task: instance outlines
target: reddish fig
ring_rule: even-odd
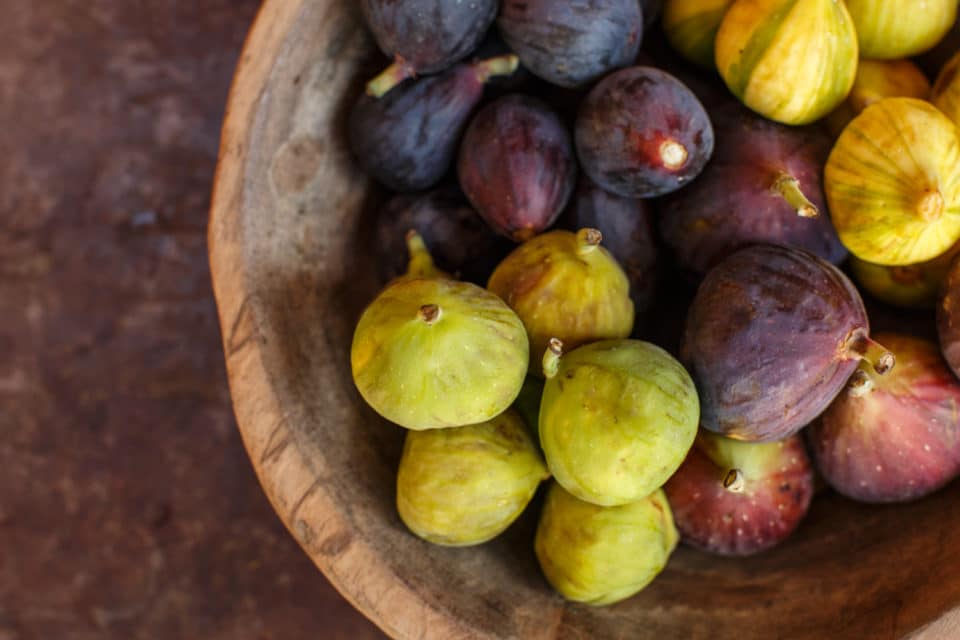
[[[813,471],[801,437],[796,435],[784,441],[765,443],[740,442],[701,430],[684,463],[664,486],[682,541],[692,546],[722,555],[745,556],[771,548],[781,542],[794,530],[807,512],[813,493]]]
[[[707,429],[739,440],[766,441],[785,439],[809,423],[831,403],[863,358],[882,374],[893,367],[894,355],[869,338],[869,324],[862,300],[850,280],[834,266],[812,254],[799,250],[769,245],[757,245],[733,253],[710,271],[700,286],[689,311],[682,353],[696,382],[702,405],[701,425]]]
[[[625,197],[643,198],[660,196],[678,189],[698,175],[711,157],[714,145],[714,135],[710,120],[696,96],[676,78],[658,69],[640,66],[618,71],[608,76],[593,88],[584,101],[577,118],[575,133],[577,152],[585,173],[602,188]]]
[[[661,232],[683,268],[701,274],[733,251],[749,244],[764,243],[784,245],[809,251],[834,264],[839,264],[847,255],[827,215],[820,175],[831,146],[831,140],[816,127],[789,127],[772,122],[753,114],[738,104],[729,104],[712,112],[717,141],[716,150],[712,160],[697,180],[688,187],[666,198],[661,207]]]
[[[879,377],[862,365],[851,378],[845,390],[811,426],[808,433],[811,448],[819,469],[828,483],[840,493],[857,500],[876,503],[906,501],[921,497],[941,487],[960,473],[960,384],[944,365],[935,343],[903,335],[882,333],[876,337],[897,353],[897,365],[889,375]]]
[[[397,191],[415,191],[431,187],[441,180],[452,164],[461,134],[470,116],[482,98],[484,84],[491,76],[512,73],[519,64],[516,56],[508,55],[470,64],[458,65],[440,75],[403,81],[380,98],[362,95],[352,109],[349,125],[349,140],[355,156],[367,173],[386,186]]]
[[[525,241],[552,225],[568,201],[575,185],[576,167],[570,137],[560,119],[541,101],[521,95],[511,95],[499,99],[483,108],[472,120],[461,144],[458,162],[458,171],[461,187],[478,212],[494,230],[518,242]]]

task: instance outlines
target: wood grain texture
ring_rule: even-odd
[[[960,485],[908,506],[872,507],[855,504],[829,493],[819,496],[801,529],[782,547],[747,560],[720,559],[681,547],[652,586],[624,603],[601,609],[566,604],[550,590],[538,571],[531,547],[538,503],[497,541],[472,549],[446,549],[425,544],[404,530],[393,505],[394,480],[403,434],[367,409],[352,385],[349,367],[349,341],[359,312],[377,291],[377,281],[369,253],[371,216],[381,197],[352,166],[343,137],[346,106],[378,62],[353,4],[343,0],[268,0],[250,37],[234,86],[224,133],[209,239],[211,260],[234,406],[247,449],[269,499],[301,545],[345,596],[392,636],[399,638],[507,638],[575,640],[590,638],[743,639],[903,638],[960,604],[958,528]],[[951,638],[956,620],[944,617],[915,638]]]

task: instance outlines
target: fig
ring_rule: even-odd
[[[797,434],[783,441],[759,443],[737,441],[702,430],[685,461],[664,487],[682,542],[699,549],[724,556],[746,556],[772,548],[788,537],[807,513],[813,495],[814,481],[812,467],[801,437]]]
[[[397,478],[396,501],[400,518],[414,534],[432,543],[448,546],[465,546],[483,543],[500,534],[520,515],[532,498],[541,481],[550,477],[545,464],[516,411],[508,410],[491,420],[478,424],[446,429],[407,432]]]
[[[923,72],[913,63],[907,60],[867,60],[861,59],[858,66],[854,84],[846,100],[826,118],[826,126],[834,137],[839,136],[848,123],[869,105],[885,97],[911,97],[925,100],[930,96],[931,86]]]
[[[811,450],[817,465],[827,483],[840,493],[856,500],[875,503],[908,501],[921,497],[943,486],[960,473],[960,385],[944,364],[935,343],[901,334],[882,333],[876,336],[897,353],[897,366],[888,376],[878,377],[866,367],[860,367],[851,378],[845,390],[809,428],[808,433]]]
[[[461,187],[477,211],[496,232],[522,243],[552,225],[568,202],[576,181],[576,164],[569,133],[556,114],[540,101],[526,96],[513,94],[501,98],[483,108],[470,123],[460,147],[458,162],[458,171]]]
[[[807,250],[834,264],[842,262],[847,254],[827,216],[820,176],[831,143],[825,134],[813,127],[788,127],[760,118],[736,103],[730,103],[712,112],[717,140],[715,156],[699,178],[686,188],[665,198],[661,204],[660,229],[665,242],[673,251],[680,266],[701,275],[732,252],[744,246],[757,243],[779,244]]]
[[[678,541],[678,536],[667,500],[662,491],[658,490],[636,502],[620,506],[604,507],[582,501],[571,495],[556,483],[552,483],[548,491],[536,534],[534,548],[541,568],[548,582],[566,599],[595,606],[609,605],[625,599],[641,591],[663,570]]]
[[[735,0],[725,15],[716,36],[715,57],[718,70],[731,91],[751,109],[772,120],[791,125],[808,124],[828,114],[844,100],[853,85],[858,59],[857,35],[851,18],[843,2],[835,0],[805,0],[801,2],[781,0]]]
[[[941,351],[948,365],[955,375],[960,376],[960,258],[955,258],[951,263],[940,296],[937,307],[937,325],[938,335]]]
[[[930,260],[942,254],[960,239],[960,138],[953,123],[929,103],[912,98],[893,97],[883,99],[869,106],[847,126],[836,142],[824,169],[825,192],[835,227],[841,240],[851,253],[868,262],[883,265],[907,265]]]
[[[349,119],[349,139],[354,155],[364,170],[382,184],[396,191],[416,191],[431,187],[442,179],[452,164],[462,132],[471,114],[482,98],[484,84],[491,76],[510,73],[517,68],[518,60],[513,54],[467,65],[460,64],[439,75],[407,80],[392,88],[381,97],[361,96],[354,105]]]
[[[476,49],[495,19],[500,0],[472,0],[468,2],[451,2],[444,0],[361,0],[360,4],[365,19],[380,49],[389,57],[395,60],[394,67],[386,72],[384,77],[394,78],[430,74],[442,71],[467,56]],[[376,79],[368,89],[372,95],[380,95]]]
[[[716,34],[726,12],[734,0],[666,0],[663,13],[663,30],[670,45],[686,59],[700,66],[710,68],[714,68],[714,54]]]
[[[914,59],[928,77],[934,80],[946,64],[957,52],[960,47],[960,20],[954,22],[944,37],[933,48]]]
[[[608,251],[601,246],[602,233],[590,228],[574,233],[563,230],[555,230],[536,237],[517,248],[496,268],[488,283],[488,289],[505,301],[518,315],[526,328],[530,342],[531,374],[537,375],[541,358],[551,338],[559,338],[570,348],[587,342],[609,338],[622,338],[631,334],[634,322],[634,307],[629,295],[629,283],[625,273]]]
[[[629,281],[630,294],[637,316],[652,308],[657,281],[657,265],[658,251],[654,237],[652,209],[645,200],[621,197],[603,190],[588,179],[582,178],[568,208],[561,216],[560,224],[563,228],[574,231],[585,228],[594,228],[601,232],[604,246],[623,268]]]
[[[696,387],[684,367],[664,350],[650,343],[637,340],[610,340],[595,342],[562,354],[562,342],[552,339],[543,361],[546,382],[541,404],[539,420],[540,441],[550,470],[557,482],[579,499],[603,506],[621,505],[640,500],[661,486],[681,464],[696,437],[699,409]]]
[[[576,120],[575,137],[577,152],[584,172],[600,187],[622,197],[643,198],[656,197],[676,190],[697,176],[709,160],[714,148],[714,137],[711,123],[701,103],[689,89],[670,74],[652,67],[637,66],[612,73],[595,86],[584,100]]]
[[[612,70],[632,64],[638,53],[643,33],[644,23],[641,5],[637,0],[593,0],[587,3],[580,0],[504,0],[497,23],[500,32],[506,42],[519,56],[524,66],[536,75],[558,86],[570,88],[581,87],[601,77]]]
[[[863,358],[880,372],[890,371],[895,361],[891,353],[869,338],[869,324],[862,300],[851,282],[835,266],[805,251],[772,245],[757,245],[736,251],[711,270],[698,288],[688,315],[681,358],[688,365],[699,392],[702,412],[701,427],[737,440],[768,441],[785,439],[812,421],[836,396]]]
[[[373,235],[374,253],[377,258],[377,268],[382,280],[389,280],[402,274],[406,267],[406,253],[403,241],[404,234],[411,229],[417,230],[431,250],[438,267],[470,282],[485,284],[494,268],[514,247],[512,243],[493,232],[469,205],[459,189],[447,186],[419,194],[394,196],[378,213]]]
[[[851,272],[861,288],[880,301],[899,307],[912,308],[931,308],[935,306],[953,259],[960,250],[960,242],[944,254],[927,262],[900,266],[887,266],[877,265],[852,257],[849,264]]]
[[[955,124],[960,124],[960,73],[960,51],[950,58],[938,74],[930,96],[931,102]]]
[[[413,232],[411,264],[408,274],[390,283],[363,312],[355,329],[351,349],[351,365],[354,382],[363,399],[384,418],[408,429],[419,430],[476,424],[495,417],[507,409],[518,395],[528,368],[529,345],[523,324],[513,311],[495,295],[476,285],[440,277],[418,235]]]
[[[934,47],[950,29],[957,17],[957,0],[925,0],[921,5],[914,0],[844,0],[856,29],[861,54],[864,58],[879,59],[895,59],[916,55]]]

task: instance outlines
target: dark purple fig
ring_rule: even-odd
[[[569,134],[558,117],[541,101],[523,95],[510,95],[499,99],[483,108],[471,122],[461,144],[458,161],[458,173],[461,187],[477,211],[495,231],[518,242],[525,241],[552,225],[569,200],[576,181],[576,164]]]
[[[702,430],[682,465],[664,486],[682,542],[719,555],[736,556],[750,555],[774,547],[792,533],[808,511],[814,488],[814,473],[801,437],[796,435],[783,441],[764,443],[740,442]]]
[[[950,368],[956,376],[960,377],[960,254],[952,262],[944,283],[937,307],[937,326],[939,342],[942,354]]]
[[[417,191],[431,187],[441,180],[452,164],[461,134],[470,116],[482,98],[484,82],[493,75],[513,72],[519,63],[515,55],[507,55],[469,65],[458,65],[439,75],[403,81],[380,98],[362,95],[354,106],[349,120],[349,140],[355,156],[365,171],[382,184],[396,191]]]
[[[757,245],[734,252],[710,271],[698,289],[688,315],[682,354],[695,379],[702,406],[701,425],[709,430],[738,440],[765,441],[785,439],[815,419],[837,395],[863,358],[881,373],[893,368],[894,356],[869,338],[869,322],[861,298],[849,279],[833,265],[805,251],[770,245]]]
[[[712,112],[717,144],[712,160],[692,185],[664,199],[661,205],[660,229],[665,242],[674,252],[680,265],[685,269],[702,274],[733,251],[749,244],[768,243],[804,249],[834,264],[842,262],[847,254],[827,214],[825,197],[821,183],[821,173],[832,143],[817,127],[788,127],[757,116],[738,104],[730,104]]]
[[[641,45],[644,23],[640,3],[635,0],[518,0],[504,0],[497,23],[503,38],[519,56],[524,66],[536,75],[556,85],[571,88],[583,86],[601,77],[611,70],[632,65]]]
[[[414,195],[399,195],[390,200],[379,214],[374,239],[379,273],[383,281],[388,281],[406,272],[408,264],[405,234],[411,229],[417,230],[429,248],[436,264],[440,269],[465,280],[484,285],[495,267],[514,247],[512,243],[494,233],[470,206],[456,187],[444,187],[430,192]]]
[[[710,120],[698,99],[685,85],[667,73],[651,67],[633,67],[610,74],[591,90],[581,107],[575,129],[577,152],[584,172],[602,188],[625,197],[642,198],[656,197],[677,190],[699,174],[710,158],[714,148],[714,135]]]
[[[499,0],[361,0],[360,4],[365,18],[380,48],[387,56],[396,60],[394,70],[389,74],[404,77],[434,73],[444,70],[473,52],[481,42],[496,16]]]
[[[581,178],[579,185],[568,207],[560,219],[560,226],[571,231],[587,228],[595,228],[601,232],[605,247],[622,266],[630,282],[630,294],[637,314],[645,312],[652,306],[657,280],[657,248],[655,243],[650,206],[643,200],[620,197],[607,192],[585,178]]]
[[[919,498],[945,485],[960,473],[960,384],[945,366],[934,342],[899,334],[880,333],[876,337],[897,353],[897,365],[887,376],[879,377],[862,365],[852,376],[846,388],[808,430],[809,442],[818,467],[828,484],[841,493],[856,500],[874,503],[897,502]]]

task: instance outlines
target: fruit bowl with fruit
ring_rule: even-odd
[[[266,0],[241,56],[225,122],[209,234],[211,265],[235,414],[247,450],[267,496],[291,534],[345,597],[392,637],[516,639],[607,638],[960,638],[960,481],[960,381],[960,261],[948,262],[960,233],[958,135],[950,120],[904,82],[869,80],[882,95],[862,100],[854,28],[871,29],[889,50],[891,40],[866,7],[848,13],[831,0],[801,0],[789,12],[772,0],[698,3],[733,18],[665,24],[686,29],[663,36],[653,11],[696,14],[697,2],[428,1]],[[937,43],[956,15],[897,21],[912,54]],[[465,7],[468,13],[414,37],[401,11],[403,5]],[[832,44],[807,60],[790,46],[820,37]],[[695,43],[699,68],[685,63],[669,43]],[[830,78],[812,77],[827,56],[843,60]],[[892,15],[911,3],[883,2]],[[953,75],[936,83],[948,98]],[[503,40],[482,38],[492,23]],[[701,55],[713,38],[720,56]],[[782,90],[791,100],[764,102]]]

